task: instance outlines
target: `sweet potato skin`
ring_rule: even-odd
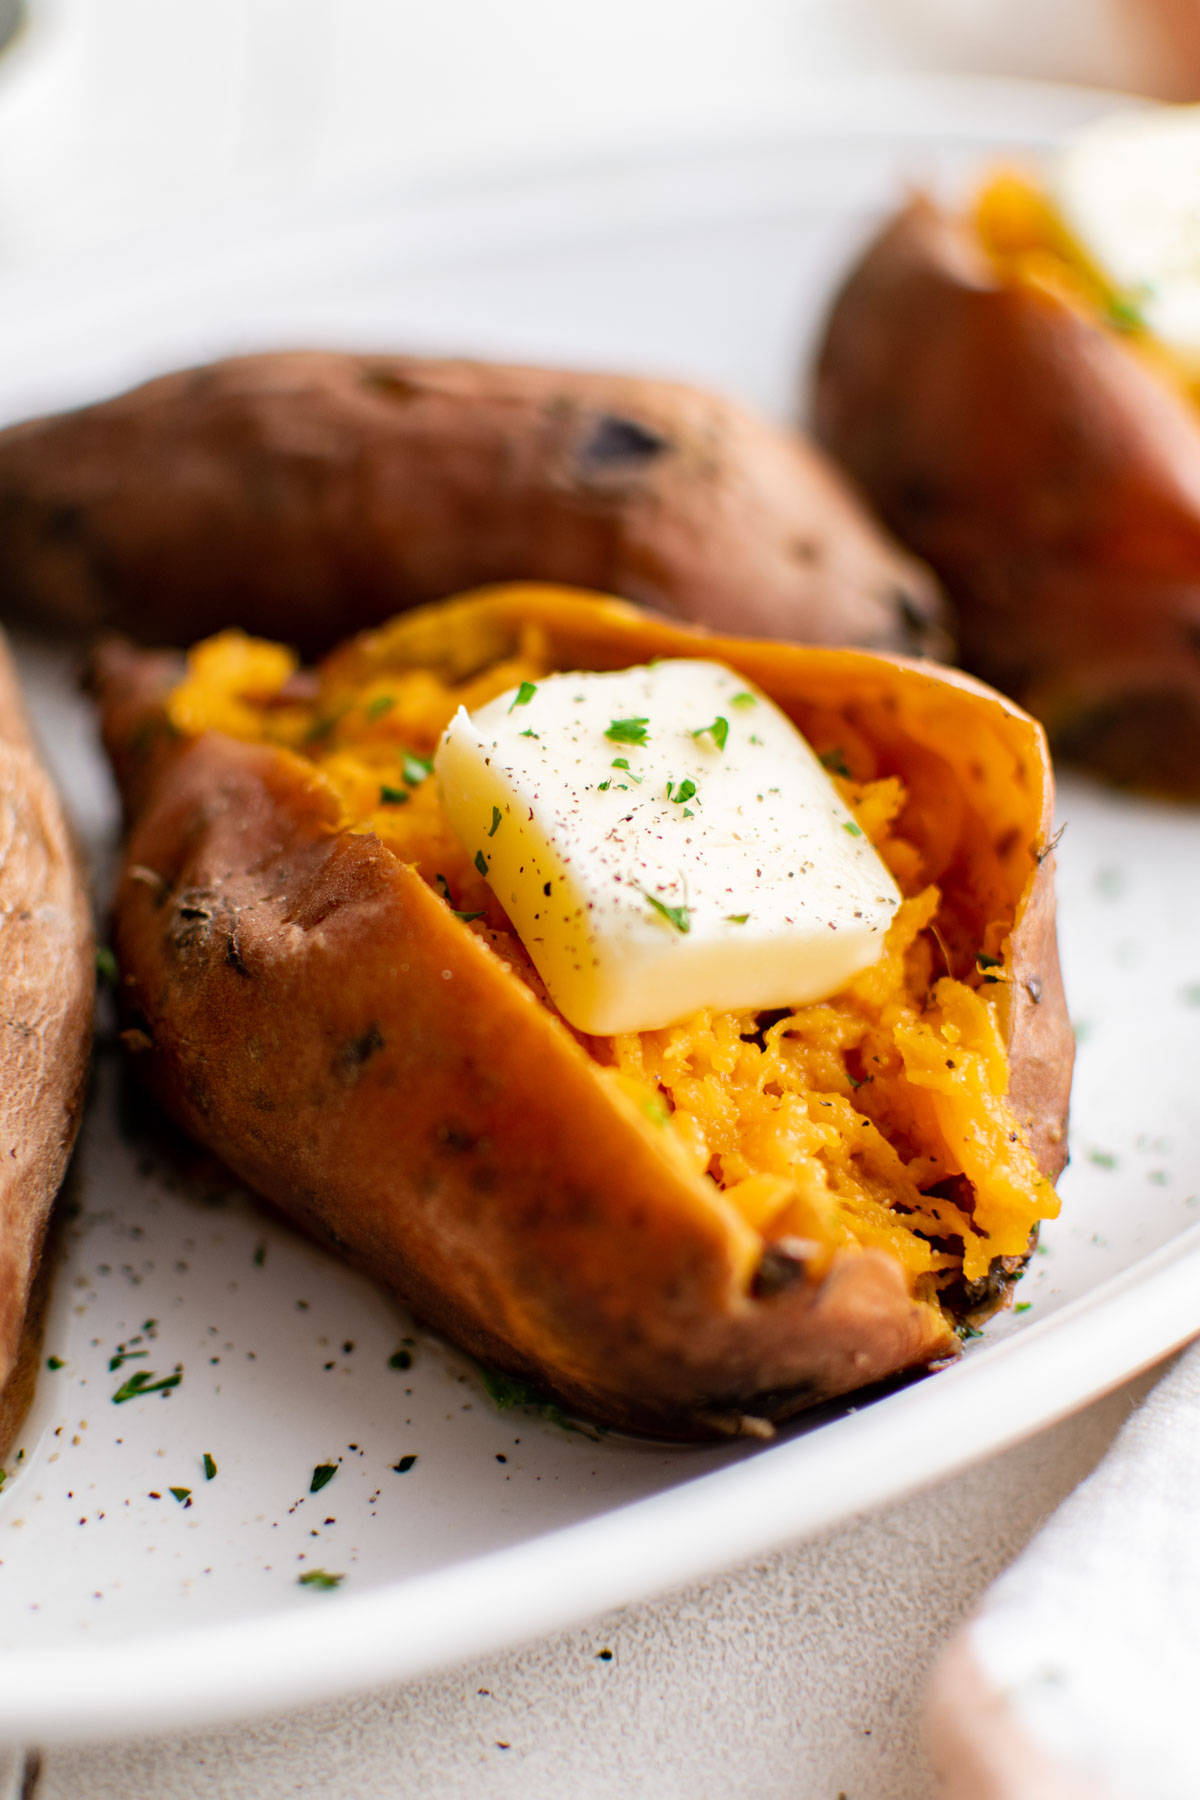
[[[114,628],[146,642],[185,644],[230,624],[316,652],[406,608],[488,582],[530,578],[601,589],[719,629],[936,656],[948,652],[943,602],[928,572],[889,543],[820,452],[730,401],[685,385],[627,377],[402,357],[293,352],[250,356],[166,376],[111,401],[0,431],[0,607],[8,617],[80,631]]]
[[[17,678],[6,644],[0,639],[0,1003],[3,1013],[0,1035],[0,1454],[19,1422],[32,1386],[24,1357],[22,1380],[13,1384],[52,1204],[61,1184],[80,1121],[90,1047],[96,956],[84,871],[54,788],[36,753]]]
[[[887,225],[852,271],[833,305],[815,372],[815,424],[819,438],[859,484],[890,529],[937,571],[952,599],[963,664],[1012,695],[1043,721],[1057,750],[1122,783],[1200,798],[1200,415],[1114,333],[1046,289],[1001,282],[968,225],[918,197]]]
[[[182,743],[154,726],[179,664],[115,644],[102,653],[96,674],[106,737],[132,819],[114,923],[128,1033],[141,1071],[165,1106],[248,1182],[396,1290],[420,1316],[481,1358],[535,1382],[596,1419],[661,1436],[702,1437],[736,1429],[955,1355],[958,1341],[937,1312],[910,1299],[899,1267],[881,1252],[838,1252],[825,1280],[754,1290],[763,1244],[717,1193],[680,1169],[653,1123],[600,1079],[586,1052],[499,958],[374,837],[335,832],[329,798],[296,758],[213,734]],[[1051,856],[1038,861],[1050,820],[1049,772],[1039,728],[965,677],[883,658],[705,637],[603,602],[533,588],[481,597],[412,616],[413,661],[488,660],[536,617],[563,667],[620,667],[658,655],[720,656],[788,704],[840,704],[932,753],[957,742],[968,714],[1010,760],[1029,840],[1004,849],[1016,907],[1012,961],[1038,977],[1006,988],[1015,1095],[1047,1173],[1062,1167],[1071,1047],[1054,943]],[[1021,1072],[1025,1045],[1036,1044],[1031,1077]]]

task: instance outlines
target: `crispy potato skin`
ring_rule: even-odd
[[[881,1252],[838,1252],[827,1278],[753,1297],[762,1243],[718,1193],[675,1163],[659,1129],[605,1082],[572,1034],[422,882],[372,836],[335,832],[330,800],[296,758],[213,733],[187,742],[154,728],[179,662],[112,643],[99,654],[96,678],[106,737],[131,818],[114,924],[128,1031],[142,1073],[165,1106],[248,1182],[396,1290],[426,1320],[476,1355],[560,1394],[570,1405],[616,1426],[680,1438],[717,1435],[955,1355],[958,1342],[937,1312],[910,1300],[900,1268]],[[928,757],[960,754],[966,720],[1005,760],[1029,836],[1003,853],[1015,918],[1007,1026],[1017,1101],[1044,1169],[1062,1168],[1072,1043],[1057,969],[1050,859],[1036,860],[1050,823],[1051,789],[1043,736],[1032,721],[964,676],[894,659],[702,636],[609,602],[537,588],[501,591],[412,615],[407,655],[455,674],[513,644],[520,619],[539,620],[561,667],[621,667],[659,655],[720,657],[794,708],[833,705],[878,722],[878,739]]]
[[[406,608],[488,582],[529,578],[597,588],[724,630],[939,656],[948,652],[943,603],[930,574],[888,542],[819,451],[730,401],[691,387],[646,379],[400,357],[301,352],[252,356],[166,376],[111,401],[0,431],[0,606],[10,617],[82,631],[107,626],[148,642],[185,644],[229,624],[285,641],[311,655]]]
[[[1200,416],[1116,335],[1044,289],[1001,283],[968,225],[918,197],[888,224],[851,273],[834,304],[816,368],[815,419],[818,436],[864,490],[889,528],[936,569],[954,603],[963,663],[1022,702],[1043,721],[1056,748],[1118,781],[1200,798]]]
[[[0,1454],[18,1425],[33,1385],[26,1355],[19,1369],[23,1335],[52,1204],[60,1186],[79,1125],[89,1058],[96,956],[84,873],[55,790],[36,753],[17,679],[6,645],[0,640],[0,1129],[0,1439]]]

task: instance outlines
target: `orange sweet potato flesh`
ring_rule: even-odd
[[[883,1250],[837,1250],[825,1278],[786,1286],[754,1280],[769,1250],[713,1185],[672,1159],[660,1128],[613,1086],[559,1020],[413,871],[373,837],[335,829],[334,800],[295,756],[214,733],[182,740],[163,727],[163,698],[180,674],[180,659],[112,643],[100,652],[95,676],[105,738],[124,793],[130,829],[114,921],[129,1046],[154,1094],[248,1183],[393,1288],[427,1321],[473,1353],[615,1426],[683,1438],[726,1433],[955,1355],[958,1341],[939,1308],[912,1300],[900,1265]],[[1055,949],[1050,832],[1052,787],[1043,734],[1031,719],[966,676],[901,659],[706,636],[609,601],[529,586],[498,590],[409,615],[403,656],[457,680],[513,649],[523,620],[541,625],[555,666],[605,670],[664,656],[716,656],[759,683],[797,719],[832,706],[876,746],[882,762],[956,789],[944,812],[927,807],[927,836],[956,816],[954,840],[931,848],[968,940],[981,919],[1011,917],[1003,994],[1013,1104],[1045,1173],[1062,1168],[1072,1050]]]
[[[1195,407],[1099,318],[1044,286],[1001,279],[971,226],[918,197],[887,225],[851,273],[834,304],[815,372],[815,419],[818,436],[861,486],[889,528],[940,574],[955,607],[962,663],[1022,702],[1043,721],[1057,750],[1120,782],[1181,796],[1200,797],[1200,418]]]
[[[89,1054],[95,979],[94,941],[85,877],[55,789],[37,756],[16,674],[6,646],[0,638],[0,1004],[3,1014],[0,1035],[0,1455],[18,1424],[33,1387],[28,1320],[51,1208],[64,1174],[80,1121]]]
[[[44,626],[117,629],[145,642],[186,644],[229,624],[315,653],[406,608],[487,582],[531,578],[598,588],[719,629],[936,656],[948,653],[944,603],[929,573],[888,541],[820,451],[727,399],[681,384],[629,377],[392,356],[292,352],[249,356],[166,376],[107,402],[0,431],[0,613]]]

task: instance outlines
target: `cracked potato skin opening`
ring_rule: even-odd
[[[257,354],[167,375],[109,401],[0,430],[0,611],[9,618],[81,632],[116,629],[147,643],[185,645],[228,625],[291,643],[309,656],[402,610],[493,581],[534,579],[602,590],[720,630],[937,657],[949,655],[944,602],[929,572],[886,538],[833,465],[813,445],[726,398],[684,384],[613,374],[545,370],[469,361],[315,351]]]
[[[124,1011],[140,1071],[164,1106],[251,1185],[397,1292],[419,1316],[480,1358],[549,1390],[583,1413],[617,1427],[682,1439],[721,1435],[955,1356],[958,1339],[940,1311],[911,1299],[901,1266],[881,1250],[837,1251],[822,1281],[758,1282],[764,1242],[711,1185],[682,1172],[653,1122],[599,1077],[585,1049],[422,880],[372,836],[337,830],[333,798],[294,755],[213,733],[183,741],[164,729],[164,699],[181,671],[178,659],[110,644],[95,670],[105,736],[124,794],[130,828],[114,923]],[[952,759],[968,725],[1002,747],[1024,792],[1030,839],[1005,851],[1014,915],[1003,1020],[1012,1070],[1010,1098],[1045,1173],[1062,1168],[1072,1051],[1054,940],[1050,830],[1052,789],[1043,736],[1033,721],[965,676],[901,660],[700,635],[609,601],[534,587],[483,594],[413,615],[407,623],[412,662],[458,675],[511,649],[523,621],[537,620],[559,667],[615,668],[663,656],[719,657],[790,709],[841,704],[888,740]]]
[[[963,664],[1017,699],[1044,723],[1056,751],[1120,783],[1190,799],[1200,798],[1200,412],[1098,317],[1045,286],[1001,279],[972,225],[918,196],[887,224],[850,273],[832,307],[815,370],[814,415],[818,438],[858,484],[888,528],[935,569],[953,604]]]

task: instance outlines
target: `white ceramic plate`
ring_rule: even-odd
[[[71,1193],[78,1207],[55,1286],[40,1389],[0,1501],[0,1738],[43,1742],[209,1720],[343,1692],[495,1648],[731,1563],[905,1491],[1056,1418],[1200,1330],[1200,938],[1195,929],[1200,817],[1118,799],[1072,781],[1062,791],[1061,920],[1066,979],[1081,1032],[1072,1167],[1062,1186],[1064,1208],[1021,1292],[1026,1311],[997,1320],[954,1370],[863,1407],[830,1408],[765,1447],[671,1448],[573,1432],[526,1410],[497,1410],[467,1361],[414,1330],[387,1298],[221,1187],[181,1181],[127,1130],[111,1044],[101,1039],[97,1083]],[[662,371],[723,384],[783,416],[833,281],[867,228],[914,177],[950,183],[1000,148],[1035,148],[1099,104],[1079,93],[927,84],[825,93],[788,141],[747,144],[435,198],[385,196],[293,220],[240,222],[220,238],[28,277],[0,289],[0,417],[90,397],[184,360],[256,345],[314,342],[449,349]],[[100,860],[114,833],[114,807],[86,714],[61,660],[29,643],[22,648],[49,748]],[[178,1369],[180,1385],[117,1405],[113,1396],[131,1372]],[[336,1592],[297,1585],[314,1568],[345,1576]],[[310,1476],[325,1463],[337,1472],[315,1496]]]

